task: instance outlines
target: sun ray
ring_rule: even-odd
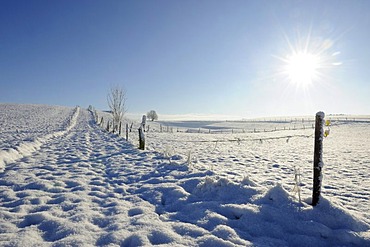
[[[283,36],[287,47],[286,56],[273,56],[279,59],[282,63],[277,73],[284,79],[290,82],[291,85],[294,85],[298,88],[306,89],[316,83],[318,83],[328,76],[328,72],[333,68],[341,64],[341,62],[337,61],[337,56],[341,53],[337,51],[333,51],[333,47],[334,41],[328,38],[324,39],[321,37],[314,37],[312,32],[312,26],[310,26],[306,36],[302,35],[298,31],[296,38],[292,40],[284,31]]]

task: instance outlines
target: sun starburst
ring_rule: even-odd
[[[331,69],[341,64],[335,58],[341,53],[337,51],[333,51],[333,46],[334,42],[329,39],[313,39],[309,33],[305,39],[299,38],[294,44],[286,35],[285,39],[288,47],[287,54],[283,56],[275,56],[283,63],[279,68],[278,74],[282,75],[284,80],[288,80],[293,85],[299,88],[306,88],[316,83],[318,83],[328,76]]]
[[[304,52],[299,52],[288,56],[286,60],[285,72],[289,78],[291,82],[301,86],[307,86],[311,84],[315,79],[318,75],[318,71],[320,68],[320,57],[316,55],[310,53]]]

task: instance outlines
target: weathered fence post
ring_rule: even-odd
[[[139,130],[138,128],[139,134],[139,149],[144,150],[145,150],[145,137],[144,132],[142,126],[140,126]]]
[[[128,141],[129,129],[128,123],[126,123],[126,141]]]
[[[318,112],[317,114],[316,112],[315,132],[314,155],[313,179],[313,187],[312,202],[312,206],[316,206],[318,204],[320,196],[321,191],[322,175],[322,169],[324,164],[323,161],[323,139],[324,129],[323,131],[324,120],[325,114],[322,112]]]
[[[139,130],[138,128],[139,134],[139,149],[144,150],[145,150],[145,133],[144,135],[145,129],[146,119],[146,115],[143,115],[141,124]]]
[[[142,118],[142,123],[141,124],[143,132],[145,132],[146,120],[146,115],[143,115]]]
[[[106,129],[109,133],[110,128],[109,130],[109,123],[110,125],[109,121],[107,121],[107,125]]]
[[[122,122],[120,120],[119,129],[119,136],[121,136]]]
[[[117,127],[117,125],[113,119],[112,121],[112,127],[111,125],[112,129],[112,133],[116,133],[118,125]]]

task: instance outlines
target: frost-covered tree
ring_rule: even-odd
[[[157,111],[152,110],[148,112],[147,115],[147,116],[151,121],[158,120],[158,116],[156,112]]]
[[[108,103],[112,116],[113,120],[113,129],[115,130],[117,129],[120,122],[121,122],[126,111],[126,95],[125,91],[122,87],[116,86],[112,87],[111,86],[110,92],[109,92],[107,97]]]

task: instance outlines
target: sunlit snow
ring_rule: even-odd
[[[310,206],[312,183],[313,137],[312,122],[298,124],[284,121],[226,122],[193,123],[178,122],[167,128],[164,122],[147,122],[151,129],[145,135],[147,147],[145,151],[138,150],[138,136],[139,118],[135,123],[128,142],[115,134],[108,133],[96,124],[92,114],[85,109],[50,106],[0,104],[0,246],[149,246],[153,245],[172,246],[370,246],[370,177],[370,156],[369,151],[370,121],[333,121],[330,134],[324,141],[323,155],[324,159],[322,196],[317,207]],[[295,169],[300,171],[301,204],[293,190],[296,183]]]

